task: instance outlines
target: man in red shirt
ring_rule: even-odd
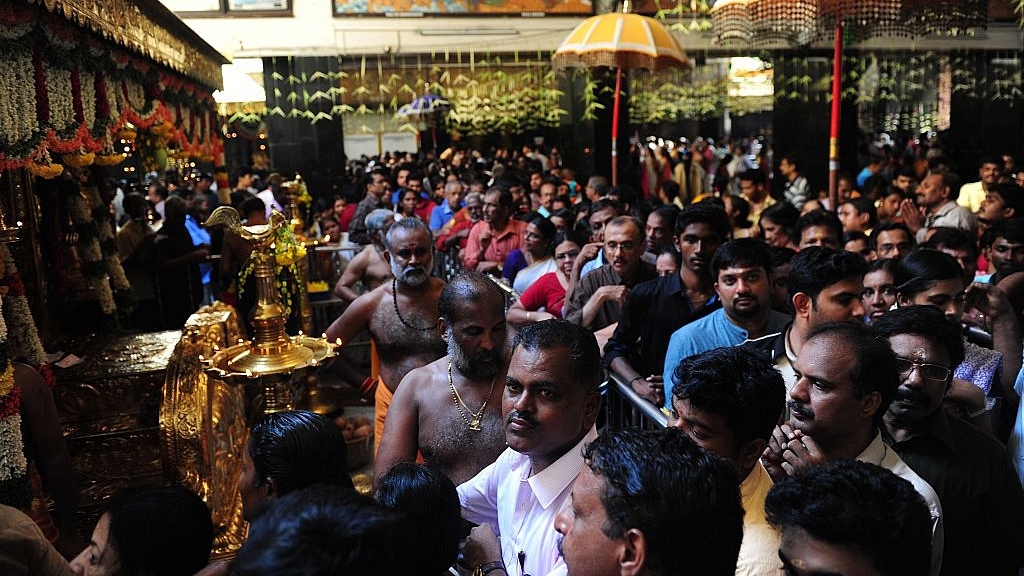
[[[520,247],[527,223],[512,219],[513,207],[512,194],[507,190],[499,188],[490,188],[485,195],[483,208],[484,220],[474,225],[470,232],[466,249],[463,254],[463,265],[466,270],[476,270],[482,272],[499,272],[505,260],[512,250]]]

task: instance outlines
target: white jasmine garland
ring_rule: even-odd
[[[9,295],[3,297],[3,310],[11,325],[19,328],[12,332],[11,345],[31,364],[37,366],[47,362],[46,352],[39,338],[35,323],[26,296],[22,295]]]
[[[110,113],[109,121],[114,122],[118,120],[121,114],[121,110],[118,99],[120,88],[118,83],[110,80],[104,74],[101,80],[104,85],[108,109]]]
[[[31,21],[21,24],[5,24],[4,26],[0,26],[0,39],[9,40],[17,40],[26,35],[35,27],[36,23]]]
[[[59,132],[63,132],[74,126],[74,112],[72,88],[70,71],[62,68],[46,66],[47,86],[50,108],[50,125]]]
[[[86,279],[93,290],[102,310],[105,315],[110,315],[116,312],[116,305],[107,275],[103,274]],[[90,210],[90,193],[85,190],[80,190],[78,194],[74,195],[69,207],[69,213],[74,223],[79,224],[93,223],[93,219]],[[84,262],[97,262],[103,260],[103,258],[98,235],[87,240],[84,245],[79,244],[80,256]]]
[[[96,94],[93,74],[90,72],[79,70],[79,74],[84,123],[88,130],[93,131],[96,121]]]
[[[21,432],[21,419],[20,413],[4,418],[0,418],[0,482],[23,476],[27,473],[27,461],[24,454],[24,444]]]
[[[125,274],[116,252],[104,257],[105,262],[108,273],[115,289],[121,291],[130,289],[130,284]],[[98,241],[97,246],[100,247],[107,241],[114,239],[114,233],[108,218],[103,218],[97,223],[98,235]],[[104,204],[97,187],[89,187],[86,192],[89,194],[88,202],[84,203],[84,206],[99,206]]]
[[[27,461],[24,454],[24,444],[21,432],[20,401],[16,400],[15,405],[19,408],[9,415],[0,419],[0,483],[13,480],[25,481],[27,473]],[[3,393],[0,399],[10,401],[9,394],[20,394],[20,389],[16,389],[13,377],[13,370],[7,357],[0,358],[0,364],[6,364],[7,368],[0,376],[0,389]],[[0,313],[0,343],[6,343],[8,338],[7,326]]]
[[[131,109],[141,114],[145,105],[145,95],[143,87],[134,81],[128,80],[125,84],[127,89],[128,103],[130,105]]]
[[[29,139],[39,130],[35,114],[36,105],[34,73],[31,52],[27,50],[14,51],[8,63],[4,74],[0,74],[0,125],[6,128],[0,132],[0,141],[8,145],[14,145]]]

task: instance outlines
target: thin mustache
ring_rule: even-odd
[[[516,410],[514,410],[509,413],[506,423],[511,423],[512,418],[516,418],[524,421],[531,427],[536,427],[537,424],[535,420],[530,416],[525,415]]]
[[[790,411],[797,413],[803,416],[813,418],[814,415],[813,412],[807,409],[801,404],[797,402],[793,401],[787,401],[787,406]]]

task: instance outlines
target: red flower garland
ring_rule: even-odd
[[[97,109],[97,117],[102,119],[109,124],[112,120],[106,88],[106,84],[100,71],[96,71],[94,75],[94,87],[96,95]]]
[[[21,389],[16,384],[8,394],[0,397],[0,419],[4,419],[19,414],[20,408],[20,399]]]
[[[50,364],[48,363],[43,363],[34,367],[40,372],[47,384],[48,388],[52,390],[55,384],[55,375]]]
[[[20,273],[18,274],[8,274],[2,279],[0,279],[0,286],[6,286],[8,289],[8,294],[14,296],[25,296],[25,287],[22,279]]]

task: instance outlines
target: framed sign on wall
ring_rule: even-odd
[[[589,15],[593,13],[593,2],[589,0],[333,0],[334,16],[369,15],[389,16],[464,15],[480,16],[489,15],[515,15],[534,16],[557,15]]]
[[[291,0],[161,0],[166,7],[175,13],[190,16],[256,15],[272,15],[276,16],[287,15],[291,13]]]

